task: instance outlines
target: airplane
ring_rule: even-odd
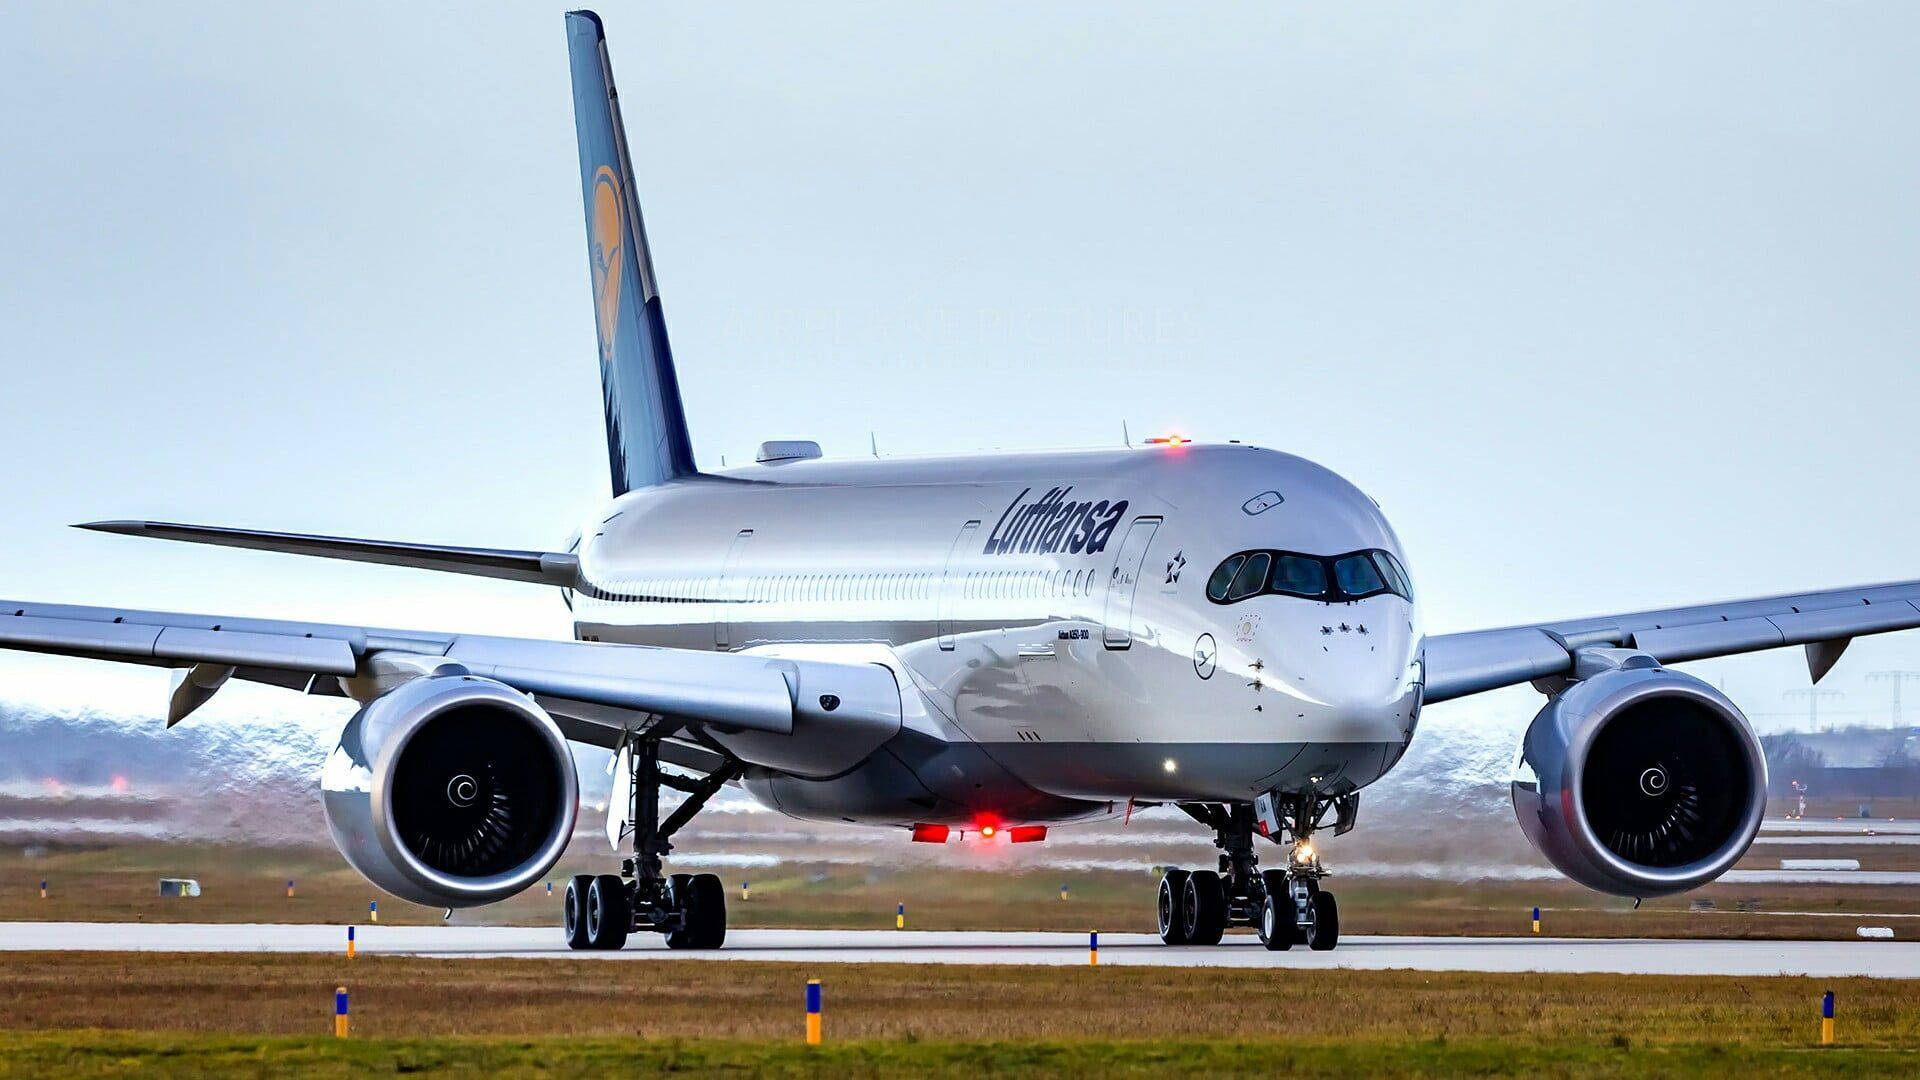
[[[1920,627],[1920,582],[1914,581],[1443,634],[1424,635],[1407,554],[1376,501],[1330,469],[1276,450],[1169,438],[1106,449],[830,461],[812,441],[766,441],[751,465],[702,471],[691,447],[601,20],[580,10],[565,16],[613,496],[555,552],[473,548],[142,521],[89,522],[82,529],[508,579],[556,588],[572,612],[574,641],[0,601],[0,647],[172,669],[166,724],[180,723],[234,678],[358,703],[320,777],[325,817],[338,850],[368,881],[406,900],[453,909],[499,901],[536,884],[560,858],[579,822],[573,742],[613,751],[617,784],[606,827],[623,872],[571,878],[560,917],[571,948],[618,949],[643,930],[680,949],[716,949],[726,940],[726,901],[717,875],[666,873],[674,835],[726,785],[794,818],[894,828],[904,840],[939,843],[966,833],[1016,843],[1044,841],[1049,828],[1171,804],[1213,834],[1217,866],[1164,871],[1154,897],[1159,935],[1169,945],[1214,945],[1231,926],[1251,926],[1267,949],[1336,947],[1340,911],[1314,837],[1356,827],[1362,791],[1401,761],[1427,705],[1528,682],[1546,698],[1519,745],[1510,793],[1522,832],[1565,875],[1595,890],[1642,899],[1711,883],[1747,852],[1766,808],[1766,762],[1748,720],[1726,695],[1673,664],[1801,644],[1816,683],[1857,636]],[[1260,842],[1276,846],[1276,867],[1261,870]],[[685,796],[663,814],[662,788]]]

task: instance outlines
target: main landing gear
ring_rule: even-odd
[[[1319,885],[1329,872],[1323,868],[1309,838],[1329,808],[1339,805],[1341,823],[1350,827],[1354,808],[1351,795],[1341,800],[1301,795],[1272,797],[1272,812],[1281,828],[1260,830],[1277,844],[1283,830],[1295,840],[1285,868],[1260,871],[1253,845],[1257,815],[1253,803],[1182,803],[1179,808],[1215,832],[1215,845],[1222,850],[1217,870],[1168,868],[1160,882],[1157,902],[1158,928],[1163,942],[1170,945],[1218,945],[1227,926],[1252,925],[1268,950],[1287,950],[1300,943],[1316,951],[1333,950],[1339,939],[1339,913],[1335,896]]]
[[[669,838],[687,823],[723,785],[738,775],[737,767],[728,766],[703,778],[692,779],[660,771],[658,734],[631,743],[630,802],[634,842],[634,856],[623,861],[621,875],[579,875],[569,880],[564,901],[564,927],[569,948],[615,950],[622,948],[631,933],[643,930],[664,933],[670,949],[710,949],[722,946],[726,933],[726,908],[723,883],[715,874],[663,874],[662,859],[673,849]],[[659,817],[659,790],[664,785],[686,793],[688,797],[664,822]]]

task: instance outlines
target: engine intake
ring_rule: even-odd
[[[1543,707],[1526,732],[1511,789],[1516,815],[1530,842],[1564,874],[1592,888],[1622,896],[1655,897],[1695,888],[1719,877],[1745,853],[1760,829],[1766,801],[1766,766],[1761,747],[1744,716],[1728,698],[1698,679],[1660,667],[1652,657],[1635,653],[1617,666],[1571,685]]]
[[[577,776],[565,739],[551,718],[528,697],[494,680],[463,675],[416,678],[374,699],[350,720],[323,770],[322,789],[329,828],[338,849],[369,881],[402,898],[433,906],[466,907],[498,901],[533,884],[556,863],[571,836],[577,815]]]

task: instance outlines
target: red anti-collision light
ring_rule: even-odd
[[[914,824],[911,837],[913,842],[934,843],[945,843],[949,839],[950,828],[944,824]]]
[[[1016,826],[1007,831],[1011,843],[1023,843],[1044,841],[1047,836],[1047,826]]]

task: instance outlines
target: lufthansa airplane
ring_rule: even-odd
[[[1376,502],[1333,471],[1272,449],[1166,440],[1136,448],[898,459],[824,460],[813,442],[766,442],[751,466],[702,472],[692,453],[600,19],[581,11],[565,16],[613,496],[559,552],[465,548],[150,522],[93,522],[100,531],[504,578],[556,587],[573,611],[575,641],[560,641],[0,601],[0,647],[172,668],[167,724],[179,723],[234,678],[360,703],[322,770],[325,818],[340,852],[375,885],[410,901],[453,908],[500,901],[543,878],[574,834],[579,803],[570,741],[613,750],[619,779],[606,831],[617,850],[632,845],[621,874],[573,878],[562,916],[571,947],[613,950],[644,929],[680,948],[717,948],[726,936],[725,900],[717,876],[665,873],[675,832],[728,783],[788,816],[896,828],[902,839],[937,843],[967,832],[999,842],[1040,842],[1055,825],[1172,803],[1215,836],[1218,866],[1167,872],[1157,887],[1158,928],[1167,944],[1216,944],[1227,926],[1252,925],[1269,949],[1334,947],[1340,920],[1313,838],[1354,828],[1363,790],[1402,759],[1424,705],[1527,682],[1546,698],[1519,746],[1511,791],[1520,828],[1554,866],[1588,887],[1633,898],[1666,895],[1712,882],[1745,853],[1763,820],[1767,774],[1759,743],[1740,709],[1715,689],[1670,664],[1800,644],[1818,681],[1856,636],[1920,627],[1920,581],[1424,636],[1406,554]],[[1260,870],[1259,841],[1279,845],[1275,869]],[[663,816],[662,787],[685,797]]]

